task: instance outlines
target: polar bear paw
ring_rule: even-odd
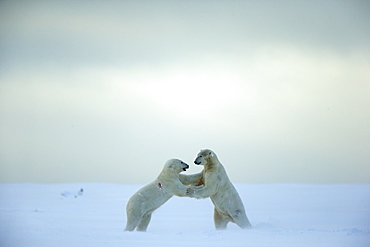
[[[200,185],[202,186],[192,186],[188,188],[187,187],[186,194],[187,196],[192,197],[197,197],[196,194],[197,194],[197,190],[198,190],[204,187],[204,185]]]

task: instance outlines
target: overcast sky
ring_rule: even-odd
[[[171,158],[179,158],[191,165],[188,174],[201,171],[192,163],[201,148],[213,149],[225,167],[231,180],[236,183],[370,183],[370,1],[364,1],[88,1],[28,1],[0,1],[0,182],[29,182],[52,183],[81,182],[148,183],[158,175],[166,161]]]

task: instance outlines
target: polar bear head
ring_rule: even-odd
[[[164,169],[172,171],[176,173],[181,173],[179,172],[186,171],[189,167],[189,165],[178,159],[171,159],[167,161],[164,166]]]
[[[217,161],[217,158],[214,152],[213,151],[208,149],[203,149],[205,150],[201,150],[197,156],[197,157],[194,162],[197,165],[205,165],[209,164],[216,159]]]

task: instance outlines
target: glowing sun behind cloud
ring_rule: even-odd
[[[237,84],[238,79],[232,73],[216,73],[212,74],[208,72],[185,72],[169,73],[163,75],[151,76],[147,77],[139,83],[132,86],[138,97],[143,98],[151,104],[160,108],[165,111],[169,111],[178,115],[184,118],[191,119],[201,114],[206,115],[204,111],[211,113],[236,103],[242,96]]]

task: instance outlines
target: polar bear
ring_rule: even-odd
[[[246,215],[243,203],[237,191],[229,179],[223,166],[219,161],[215,153],[212,150],[206,149],[200,152],[194,162],[197,165],[204,165],[203,174],[198,184],[199,185],[205,184],[199,187],[192,186],[187,189],[187,196],[195,198],[203,198],[210,197],[215,207],[214,210],[214,223],[217,230],[226,229],[228,223],[233,222],[242,228],[251,228],[251,225]]]
[[[127,223],[124,231],[132,231],[136,229],[138,231],[146,231],[147,228],[151,219],[151,214],[158,208],[171,198],[174,195],[181,196],[186,196],[186,191],[188,187],[182,184],[179,179],[179,173],[189,168],[189,165],[177,159],[170,159],[165,164],[159,176],[152,182],[142,188],[133,195],[131,197],[128,202],[126,207],[127,219]]]

